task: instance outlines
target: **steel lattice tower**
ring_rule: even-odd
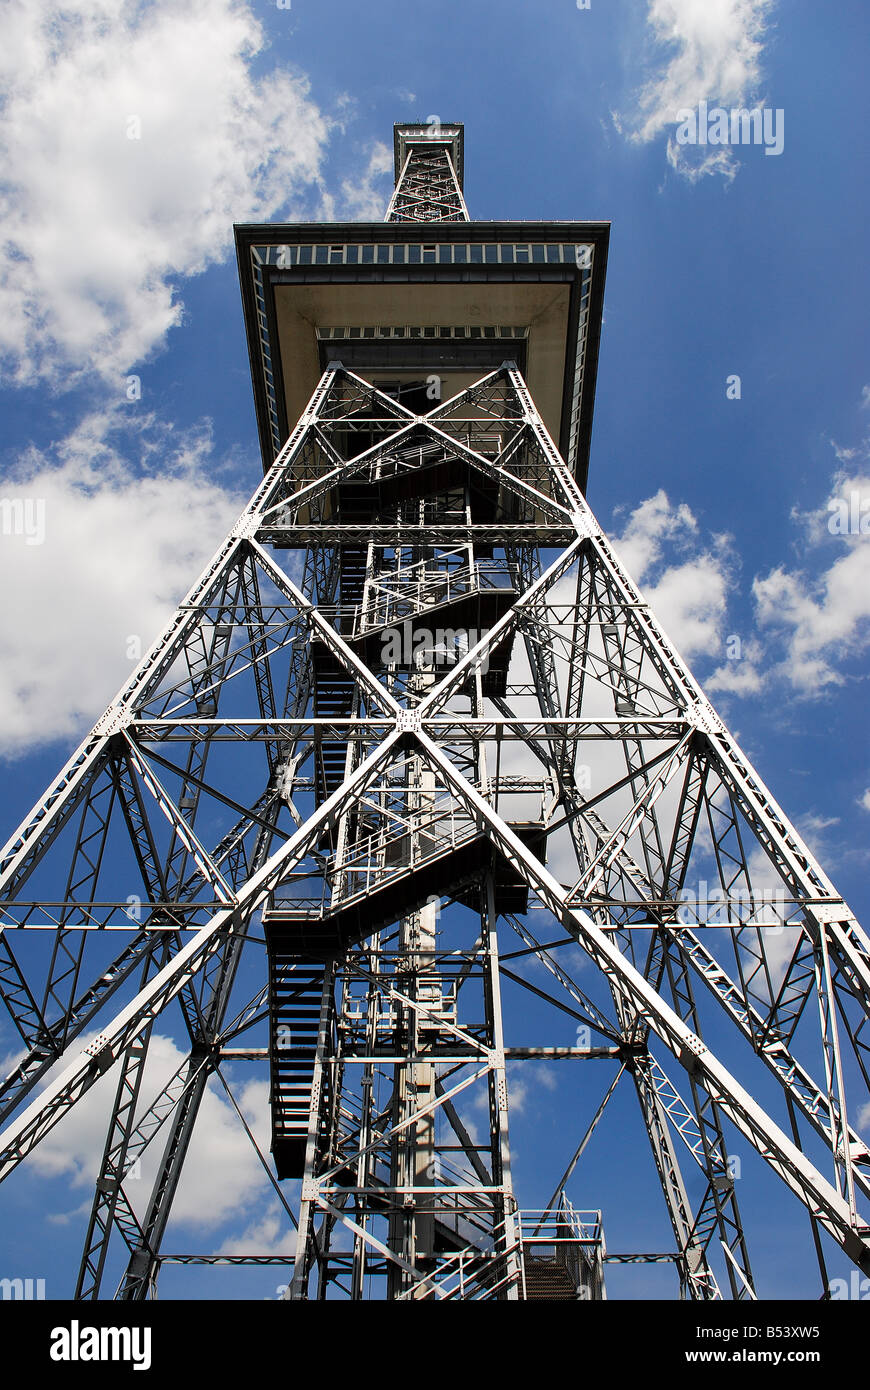
[[[870,1275],[870,1231],[858,1205],[870,1194],[870,1154],[846,1113],[866,1103],[870,951],[865,933],[720,720],[610,546],[584,498],[608,236],[604,223],[470,223],[464,201],[462,125],[396,126],[396,189],[384,224],[240,226],[237,244],[265,476],[242,516],[124,687],[3,850],[0,984],[23,1054],[1,1091],[0,1177],[6,1178],[108,1070],[113,1075],[105,1146],[74,1292],[96,1299],[121,1250],[120,1299],[148,1298],[166,1262],[284,1264],[288,1298],[601,1299],[608,1260],[671,1260],[676,1294],[697,1300],[756,1296],[728,1136],[756,1153],[790,1191],[826,1288],[825,1251],[837,1248]],[[288,1217],[288,1253],[279,1257],[178,1253],[163,1238],[208,1083],[219,1083],[247,1127],[224,1070],[244,1061],[269,1072],[272,1143],[264,1164]],[[565,1190],[620,1081],[635,1090],[674,1240],[668,1249],[607,1254],[600,1212],[574,1210]],[[506,1066],[539,1061],[612,1064],[585,1115],[566,1114],[543,1209],[527,1211],[511,1180]],[[143,1085],[154,1028],[185,1032],[185,1058],[155,1097]],[[132,1202],[131,1175],[158,1135],[161,1155],[146,1203]],[[571,1023],[570,1047],[533,1033],[544,1010]],[[527,1016],[502,1010],[502,979],[530,1002]],[[595,969],[575,980],[569,951],[579,945]]]

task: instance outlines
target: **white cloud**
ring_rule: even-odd
[[[295,1253],[296,1233],[286,1213],[277,1200],[268,1205],[265,1211],[249,1222],[241,1234],[224,1241],[217,1253],[224,1255],[245,1255],[276,1256],[287,1255],[292,1263]]]
[[[846,664],[867,650],[870,640],[870,440],[851,448],[831,443],[839,467],[833,476],[825,503],[810,509],[792,508],[791,516],[800,528],[801,568],[782,563],[753,581],[752,590],[755,601],[755,635],[743,638],[740,659],[725,661],[705,682],[706,689],[736,695],[756,694],[771,681],[784,682],[804,698],[820,696],[851,679]]]
[[[819,834],[832,826],[840,823],[839,817],[830,817],[813,813],[806,816],[802,822],[804,829],[804,835],[806,839],[812,833]]]
[[[323,193],[322,216],[329,221],[336,220],[339,216],[350,220],[375,221],[383,219],[389,199],[386,193],[385,175],[393,173],[393,154],[382,141],[376,141],[372,148],[367,165],[359,180],[346,179],[342,182],[339,196]]]
[[[233,221],[266,220],[282,208],[302,209],[317,184],[330,123],[310,98],[305,78],[282,70],[254,77],[251,64],[264,47],[263,29],[243,0],[147,0],[62,0],[55,6],[8,0],[0,19],[0,77],[7,93],[0,114],[0,141],[4,170],[0,193],[4,230],[0,254],[0,356],[19,383],[40,375],[56,385],[85,370],[116,377],[159,347],[183,314],[175,282],[225,258],[231,247]]]
[[[702,99],[729,107],[743,106],[757,90],[761,79],[761,59],[766,22],[773,0],[649,0],[646,21],[656,53],[651,75],[635,96],[633,108],[616,117],[617,128],[634,142],[647,143],[676,122],[680,109],[694,109]],[[730,147],[683,146],[668,138],[667,159],[677,171],[692,180],[717,173],[731,180],[738,168]]]
[[[269,1186],[263,1168],[231,1105],[215,1082],[208,1085],[204,1096],[172,1210],[172,1220],[203,1231],[219,1228],[230,1216],[243,1215],[262,1199]],[[45,1178],[66,1178],[73,1193],[92,1187],[99,1170],[111,1102],[117,1083],[117,1067],[111,1068],[35,1148],[30,1160],[31,1172]],[[143,1080],[141,1113],[173,1075],[184,1056],[171,1038],[155,1034],[151,1041]],[[268,1082],[254,1081],[235,1089],[236,1099],[261,1148],[268,1152]],[[160,1132],[142,1156],[140,1179],[128,1179],[124,1188],[138,1215],[142,1214],[162,1156],[165,1132]],[[60,1213],[60,1221],[68,1220],[90,1206],[90,1196],[72,1212]],[[91,1037],[84,1037],[75,1047],[86,1046]]]
[[[697,522],[686,503],[673,507],[662,488],[657,493],[641,502],[632,512],[621,536],[615,538],[621,560],[637,583],[642,583],[653,566],[661,559],[665,542],[685,542],[697,534]]]
[[[742,635],[740,659],[724,660],[704,683],[707,691],[740,696],[757,694],[771,681],[784,681],[803,697],[814,697],[846,682],[845,664],[870,648],[870,442],[850,448],[831,443],[838,463],[825,503],[808,511],[793,509],[792,518],[801,526],[801,569],[782,564],[754,579],[755,633]],[[639,584],[667,634],[686,659],[727,652],[727,597],[731,585],[730,536],[701,534],[696,518],[685,503],[673,504],[662,489],[632,511],[620,536],[613,537],[621,560]]]
[[[868,788],[859,800],[859,804],[870,813],[870,788]]]
[[[672,505],[664,491],[660,490],[633,510],[621,536],[614,539],[620,558],[635,580],[644,587],[644,594],[669,637],[686,659],[720,651],[729,582],[725,551],[729,537],[712,537],[712,548],[702,549],[697,521],[687,504]],[[681,563],[666,563],[681,556],[687,556]]]
[[[646,589],[646,597],[663,627],[684,657],[690,660],[702,654],[710,655],[722,650],[722,627],[726,612],[727,577],[721,557],[707,553],[692,561],[668,569],[654,586]]]
[[[817,860],[832,869],[840,857],[842,846],[842,837],[838,835],[831,836],[827,833],[841,823],[839,817],[826,816],[815,812],[806,812],[796,817],[796,825],[803,840]]]
[[[672,168],[691,183],[699,182],[704,177],[719,175],[730,183],[736,176],[739,166],[730,146],[714,148],[682,145],[670,136],[667,141],[666,152],[667,161]]]
[[[851,475],[842,470],[835,475],[830,496],[825,506],[802,518],[810,542],[834,544],[840,553],[833,563],[816,575],[781,565],[753,582],[758,624],[785,645],[779,670],[799,693],[809,696],[824,693],[829,687],[842,684],[845,678],[839,667],[842,662],[864,651],[870,643],[870,535],[857,530],[830,531],[828,523],[845,514],[847,527],[850,523],[850,511],[860,521],[860,508],[870,501],[870,477],[860,471]]]
[[[526,1111],[529,1098],[542,1091],[552,1093],[558,1088],[558,1077],[555,1070],[560,1064],[537,1063],[526,1061],[519,1063],[510,1063],[506,1069],[509,1095],[509,1112],[516,1116]],[[536,1113],[540,1113],[537,1106]]]
[[[761,643],[752,640],[743,642],[741,638],[739,654],[732,659],[728,659],[704,681],[706,693],[719,692],[741,696],[758,693],[764,687],[764,675],[761,669],[763,650]]]
[[[45,455],[31,451],[5,485],[3,497],[43,504],[45,543],[30,545],[25,535],[0,534],[0,585],[4,594],[16,596],[0,609],[0,753],[15,754],[39,743],[77,735],[95,720],[133,667],[127,655],[127,637],[138,634],[145,651],[241,509],[242,500],[223,487],[217,477],[209,428],[179,434],[147,415],[125,418],[118,407],[88,416],[74,432]],[[135,470],[116,447],[121,434],[127,448],[141,457]],[[151,471],[154,454],[160,456],[161,472]]]

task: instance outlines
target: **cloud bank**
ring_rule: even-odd
[[[61,0],[58,5],[9,0],[0,13],[0,77],[7,95],[0,111],[0,204],[4,229],[0,250],[0,364],[17,384],[39,378],[54,386],[73,384],[87,372],[115,379],[164,344],[168,331],[182,320],[177,282],[225,258],[230,248],[233,221],[269,219],[280,210],[301,212],[316,193],[331,123],[311,98],[305,76],[277,70],[258,77],[252,64],[265,46],[264,30],[247,6],[235,0],[148,0]]]

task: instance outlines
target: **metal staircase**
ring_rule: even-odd
[[[269,950],[269,976],[272,1148],[278,1178],[302,1176],[308,1132],[315,1058],[323,1004],[325,970],[323,964],[306,962],[284,950],[273,938]]]
[[[526,1301],[600,1301],[605,1298],[604,1271],[605,1244],[600,1212],[577,1212],[563,1194],[557,1207],[543,1211],[521,1211],[520,1216],[523,1259],[523,1296]]]
[[[319,902],[296,891],[305,880],[294,879],[278,888],[262,916],[268,942],[295,942],[297,950],[339,950],[363,938],[434,897],[449,897],[472,906],[477,901],[479,881],[492,869],[497,912],[526,912],[529,899],[529,885],[469,816],[449,807],[428,815],[424,823],[412,832],[399,825],[362,837],[341,854],[327,854],[322,865],[322,891]],[[542,822],[512,822],[511,829],[528,848],[545,858],[545,830]]]

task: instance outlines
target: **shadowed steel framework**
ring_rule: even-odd
[[[434,122],[394,127],[396,186],[384,223],[238,226],[236,239],[264,476],[248,506],[138,667],[2,852],[0,985],[22,1054],[0,1091],[0,1178],[5,1179],[108,1072],[106,1137],[74,1289],[77,1298],[147,1299],[167,1265],[276,1265],[287,1299],[600,1300],[613,1265],[658,1262],[672,1266],[674,1296],[701,1300],[757,1298],[733,1143],[787,1188],[825,1295],[831,1250],[870,1274],[870,1153],[849,1117],[866,1104],[870,955],[865,933],[723,724],[609,544],[585,499],[609,228],[601,222],[470,222],[464,196],[463,126]],[[222,1096],[261,1160],[286,1235],[282,1249],[231,1254],[172,1249],[172,1206],[210,1088]],[[631,1156],[655,1175],[670,1236],[659,1248],[607,1249],[607,1212],[574,1206],[589,1140],[622,1146],[611,1097],[634,1090],[647,1149]],[[508,1069],[527,1064],[584,1068],[586,1111],[561,1104],[557,1150],[537,1158],[549,1200],[530,1209],[510,1170]],[[243,1069],[269,1078],[269,1151],[236,1093]],[[154,1030],[185,1038],[180,1062],[167,1077],[153,1064]],[[577,979],[578,946],[592,966]]]

